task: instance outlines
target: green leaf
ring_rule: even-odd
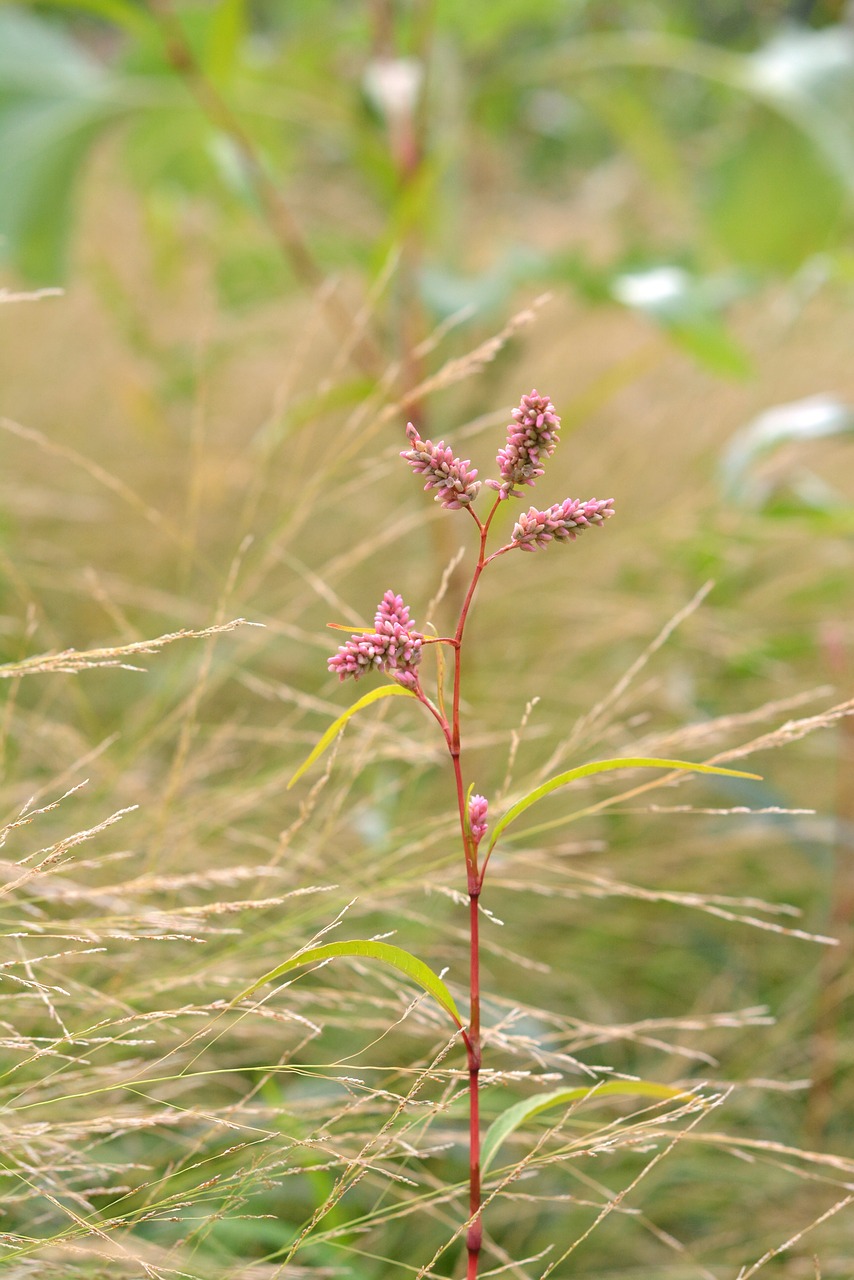
[[[695,358],[699,363],[712,372],[725,377],[748,378],[754,369],[745,350],[716,317],[698,318],[687,324],[674,323],[666,327],[674,342]]]
[[[619,274],[612,280],[611,293],[622,304],[646,315],[666,331],[676,343],[688,351],[705,366],[722,375],[744,377],[752,370],[745,351],[728,332],[721,318],[721,311],[745,292],[745,281],[734,274],[699,277],[674,264],[661,264],[644,270],[636,270]]]
[[[831,250],[844,236],[849,222],[846,213],[846,190],[840,178],[830,168],[810,137],[766,109],[756,108],[752,124],[737,143],[728,142],[708,176],[707,218],[718,245],[733,259],[748,268],[788,273],[797,270],[807,258]]]
[[[599,1085],[568,1088],[537,1095],[512,1105],[495,1120],[485,1134],[481,1149],[481,1172],[485,1173],[506,1138],[531,1117],[551,1108],[589,1099],[594,1101],[615,1096],[637,1096],[667,1100],[693,1097],[697,1096],[688,1091],[647,1081],[610,1081]]]
[[[220,0],[213,8],[205,44],[203,66],[205,71],[211,78],[219,83],[226,81],[236,68],[242,43],[246,34],[246,0]]]
[[[556,776],[529,793],[509,809],[495,826],[489,847],[490,852],[503,831],[518,817],[536,802],[552,792],[580,778],[601,772],[635,768],[651,768],[700,773],[759,780],[760,775],[713,766],[682,761],[651,758],[619,758],[610,760],[592,762],[578,767]]]
[[[275,981],[286,973],[299,967],[343,956],[372,958],[379,960],[403,973],[434,998],[453,1020],[458,1028],[462,1029],[463,1023],[453,997],[444,982],[422,961],[407,951],[389,944],[367,940],[355,940],[347,942],[324,944],[302,952],[267,973],[236,997],[236,1001],[249,997],[266,983]]]
[[[62,278],[71,224],[74,190],[86,156],[103,129],[127,110],[111,97],[113,82],[103,69],[69,38],[33,16],[16,10],[0,10],[0,245],[27,280],[39,284],[54,284]]]
[[[817,31],[798,27],[777,31],[768,42],[743,60],[742,83],[747,92],[776,110],[811,143],[817,155],[851,195],[854,190],[854,40],[848,27],[842,24]],[[807,186],[805,196],[813,195]]]
[[[411,690],[399,685],[386,685],[373,690],[344,712],[326,731],[316,746],[292,776],[287,785],[287,789],[291,788],[295,783],[328,748],[353,715],[380,699],[392,696],[416,696]]]
[[[40,0],[40,8],[50,7],[66,11],[84,12],[114,24],[136,34],[143,34],[152,28],[153,22],[150,14],[128,0]]]
[[[792,445],[802,445],[802,456],[811,457],[810,445],[821,439],[847,434],[854,434],[854,407],[835,397],[824,394],[774,406],[764,411],[734,434],[721,461],[721,479],[725,497],[730,501],[760,509],[765,506],[774,486],[773,481],[762,474],[762,464],[767,458]]]
[[[44,99],[56,100],[66,96],[85,96],[97,91],[107,78],[101,65],[79,45],[56,27],[21,9],[0,7],[0,87],[4,94],[24,92]]]
[[[218,297],[224,308],[236,310],[279,298],[291,288],[292,276],[278,246],[241,242],[221,250],[215,266],[215,277]],[[358,629],[341,627],[351,633]]]
[[[656,189],[675,197],[679,207],[688,204],[688,190],[671,130],[664,127],[651,98],[651,74],[640,76],[636,74],[634,83],[614,76],[591,78],[578,84],[576,94],[581,103],[599,117],[638,164],[649,176]]]

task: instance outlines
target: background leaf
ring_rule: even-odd
[[[30,15],[17,10],[0,8],[0,251],[13,259],[24,278],[35,284],[53,284],[64,278],[70,229],[73,221],[75,187],[93,142],[124,110],[110,97],[111,81],[107,74],[71,40]]]
[[[727,500],[760,508],[766,503],[774,487],[772,480],[762,474],[762,463],[786,447],[854,433],[854,407],[835,397],[823,394],[775,406],[764,411],[734,434],[722,458],[720,472],[723,491]]]
[[[721,317],[725,307],[747,291],[743,278],[733,274],[701,279],[679,266],[668,264],[647,269],[620,273],[613,280],[610,290],[617,301],[648,316],[704,365],[720,375],[744,377],[751,372],[751,363],[744,348],[728,331]]]

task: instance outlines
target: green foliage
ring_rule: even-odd
[[[412,691],[398,684],[381,686],[371,690],[350,707],[329,726],[313,749],[289,780],[288,788],[292,787],[298,780],[326,751],[354,715],[379,700],[392,696],[402,696],[415,697]]]
[[[791,5],[447,2],[394,7],[394,51],[427,60],[423,167],[407,186],[392,160],[383,114],[366,106],[363,72],[381,48],[376,6],[316,0],[175,4],[189,46],[292,213],[324,284],[305,288],[266,217],[254,173],[226,120],[213,119],[172,64],[152,6],[118,0],[0,5],[0,221],[5,283],[71,281],[66,296],[1,307],[4,414],[40,430],[18,435],[3,417],[1,644],[7,676],[0,739],[5,807],[2,934],[8,1011],[0,1083],[4,1119],[2,1271],[33,1270],[41,1280],[330,1273],[384,1280],[400,1265],[458,1275],[456,1228],[467,1212],[456,991],[467,966],[460,912],[459,825],[447,816],[447,770],[410,715],[354,714],[402,688],[376,689],[337,719],[321,751],[348,726],[334,768],[286,791],[341,705],[326,669],[325,619],[395,581],[420,607],[448,569],[435,627],[457,594],[456,549],[395,463],[411,380],[438,378],[417,408],[435,439],[465,421],[456,441],[485,469],[485,433],[525,379],[566,396],[567,492],[595,477],[619,494],[620,520],[578,558],[526,559],[505,596],[485,586],[466,675],[477,790],[494,796],[493,896],[482,913],[485,1040],[490,1267],[540,1272],[584,1237],[570,1269],[582,1276],[734,1275],[774,1252],[764,1270],[848,1280],[851,1209],[830,1214],[853,1178],[845,947],[820,955],[808,936],[847,935],[844,833],[851,767],[848,719],[822,711],[850,694],[852,484],[847,332],[851,282],[851,32],[811,6],[812,31],[777,32]],[[758,741],[764,785],[727,777],[680,789],[660,766],[619,788],[589,772],[569,840],[556,822],[507,824],[579,774],[565,765],[726,754]],[[143,660],[146,671],[85,670],[90,651],[240,615],[267,624]],[[544,288],[555,299],[485,367],[473,350]],[[356,314],[380,350],[379,370],[350,365]],[[691,1130],[680,1099],[708,1081]],[[573,1109],[559,1138],[537,1144],[564,1107]],[[708,577],[718,583],[698,610],[683,610]],[[398,376],[401,356],[423,340],[418,366]],[[377,940],[395,931],[425,961]],[[356,942],[324,942],[343,917]]]
[[[504,306],[515,283],[559,269],[560,252],[550,260],[527,246],[509,248],[475,276],[468,261],[436,251],[459,242],[443,169],[455,154],[453,180],[463,189],[481,140],[475,118],[516,133],[510,158],[528,183],[551,182],[547,172],[566,174],[606,159],[614,147],[636,165],[659,203],[690,231],[663,236],[645,265],[660,269],[683,261],[696,236],[704,251],[680,297],[646,311],[679,346],[716,373],[745,376],[749,360],[726,326],[724,301],[709,282],[709,262],[741,270],[739,293],[756,273],[790,274],[814,256],[845,243],[854,192],[854,50],[841,28],[766,37],[751,54],[702,43],[716,28],[675,3],[648,39],[585,6],[478,4],[441,10],[436,20],[457,43],[457,72],[476,90],[472,122],[456,117],[432,142],[439,169],[401,190],[388,160],[382,119],[363,111],[355,64],[342,68],[339,50],[346,46],[361,67],[371,58],[371,32],[360,7],[290,8],[250,11],[242,0],[178,6],[177,18],[200,71],[251,135],[263,163],[279,183],[296,163],[298,137],[330,175],[345,164],[378,210],[374,265],[413,228],[432,245],[421,272],[424,301],[440,318],[467,304],[482,312]],[[172,200],[174,228],[150,219],[159,236],[175,234],[186,199],[203,202],[214,218],[215,271],[223,304],[240,308],[264,302],[291,283],[257,236],[258,197],[223,123],[203,111],[170,59],[168,32],[152,12],[118,0],[96,0],[80,5],[58,2],[46,8],[60,14],[87,13],[121,31],[121,45],[108,66],[85,51],[74,27],[46,21],[42,8],[2,10],[4,59],[0,58],[0,133],[5,153],[0,179],[0,228],[10,262],[30,281],[56,283],[66,271],[78,182],[104,129],[121,121],[125,161],[144,201]],[[408,56],[420,57],[427,34],[414,16],[401,22],[400,38]],[[310,237],[334,260],[345,229],[333,217],[328,230],[313,226]],[[626,252],[613,259],[603,296],[619,296]],[[564,102],[570,123],[554,132],[545,99]],[[540,144],[545,128],[557,150],[539,174]],[[344,257],[365,269],[364,243],[356,238]],[[578,110],[597,126],[581,145]],[[706,95],[698,112],[683,109],[700,85]],[[740,36],[760,41],[760,33],[746,22]]]
[[[614,760],[594,761],[567,771],[550,779],[517,801],[497,822],[492,832],[489,848],[493,848],[509,825],[536,802],[555,791],[575,781],[598,773],[637,768],[649,768],[756,779],[759,775],[714,766],[681,761],[644,758],[625,758]]]
[[[685,1100],[691,1096],[683,1090],[648,1081],[608,1081],[588,1087],[574,1087],[531,1096],[507,1108],[490,1126],[484,1136],[481,1152],[481,1167],[485,1173],[494,1161],[500,1148],[512,1133],[534,1117],[559,1106],[569,1107],[579,1103],[615,1097],[634,1097],[661,1100]]]
[[[647,316],[662,328],[680,346],[693,355],[707,368],[722,376],[745,377],[751,372],[751,364],[742,346],[728,332],[720,314],[729,303],[747,291],[745,277],[723,277],[700,279],[678,266],[668,265],[621,273],[615,276],[609,286],[617,300]]]
[[[725,255],[748,268],[790,274],[812,255],[827,251],[841,240],[851,222],[846,190],[808,140],[779,117],[760,118],[735,147],[729,147],[710,176],[708,210],[710,228]]]
[[[63,278],[77,183],[93,144],[107,126],[125,113],[112,78],[70,38],[24,11],[0,7],[0,233],[4,249],[27,280],[48,286]]]
[[[235,1000],[241,1001],[251,996],[264,985],[276,981],[292,970],[310,964],[318,964],[337,957],[361,957],[377,959],[397,970],[415,982],[438,1002],[454,1021],[458,1028],[462,1028],[462,1021],[453,997],[444,982],[419,959],[403,949],[381,942],[360,939],[339,943],[330,943],[307,949],[271,970],[242,992]]]
[[[854,434],[854,411],[849,405],[833,396],[819,395],[804,400],[769,408],[734,434],[721,460],[721,482],[724,495],[729,501],[747,505],[755,509],[768,509],[785,482],[797,498],[799,509],[826,511],[845,507],[845,501],[805,467],[803,460],[815,453],[806,446],[816,441]],[[781,475],[768,470],[783,452],[790,452],[795,447],[794,460]]]

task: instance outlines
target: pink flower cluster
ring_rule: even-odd
[[[474,794],[470,797],[468,813],[469,826],[475,845],[479,844],[487,830],[487,821],[488,801],[482,795]]]
[[[519,406],[512,411],[513,422],[507,428],[507,444],[497,455],[502,481],[487,480],[487,485],[498,491],[501,499],[521,496],[514,487],[521,484],[533,485],[536,479],[544,474],[541,460],[552,455],[557,445],[560,421],[549,398],[533,390],[530,394],[523,396]]]
[[[532,507],[527,513],[521,516],[513,531],[512,540],[521,550],[532,551],[538,548],[544,548],[554,539],[561,541],[573,541],[586,528],[603,524],[606,519],[613,515],[613,499],[599,500],[592,499],[584,502],[578,499],[567,499],[543,511]]]
[[[455,457],[451,448],[445,446],[444,441],[435,444],[421,439],[415,426],[410,422],[405,431],[412,446],[409,450],[401,451],[401,456],[406,459],[415,474],[427,477],[424,490],[438,489],[434,499],[447,509],[458,509],[471,504],[482,486],[476,479],[477,469],[469,469],[471,460],[461,460]]]
[[[374,669],[382,670],[390,674],[401,684],[412,687],[417,683],[417,668],[422,656],[423,635],[412,628],[409,610],[401,596],[387,590],[375,614],[375,632],[355,634],[328,661],[328,669],[342,680],[350,676],[356,679]]]

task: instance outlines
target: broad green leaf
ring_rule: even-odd
[[[790,272],[814,254],[827,252],[848,238],[854,182],[854,92],[854,39],[851,32],[839,26],[819,33],[798,29],[748,56],[701,41],[647,31],[590,34],[558,45],[555,53],[532,70],[535,76],[554,74],[609,84],[616,69],[660,69],[702,79],[737,95],[749,109],[739,113],[744,125],[739,137],[730,124],[720,132],[718,158],[703,158],[703,167],[693,166],[701,183],[694,182],[697,200],[720,247],[748,268]],[[739,118],[729,109],[729,123]]]
[[[535,1115],[556,1106],[566,1105],[589,1098],[593,1101],[616,1096],[628,1096],[647,1097],[665,1100],[686,1099],[695,1095],[685,1090],[641,1080],[637,1081],[611,1081],[595,1086],[583,1086],[557,1090],[525,1099],[511,1106],[494,1121],[485,1134],[481,1149],[481,1170],[484,1174],[495,1158],[499,1148],[510,1134]]]
[[[80,46],[57,27],[20,8],[6,8],[0,5],[0,87],[4,95],[21,92],[55,100],[65,96],[88,96],[97,93],[108,77],[102,66]]]
[[[295,783],[328,748],[353,715],[380,699],[392,696],[416,696],[411,690],[399,685],[386,685],[375,689],[363,697],[346,711],[328,728],[312,751],[292,776],[287,785],[287,789],[291,788]]]
[[[112,95],[113,82],[103,68],[56,28],[20,10],[0,10],[0,240],[3,251],[30,282],[55,285],[62,277],[71,222],[74,189],[86,154],[106,126],[127,111]]]
[[[560,45],[552,58],[536,68],[540,75],[550,72],[575,77],[590,75],[600,78],[611,69],[636,67],[675,71],[728,89],[771,110],[780,122],[788,124],[813,148],[828,174],[833,174],[849,192],[854,192],[854,147],[846,110],[840,110],[840,84],[846,84],[848,95],[851,91],[851,69],[854,65],[854,44],[850,33],[838,27],[837,48],[828,47],[835,37],[829,32],[796,31],[789,40],[776,38],[756,54],[744,55],[709,43],[661,32],[594,33]],[[768,195],[765,191],[759,207],[768,212]],[[811,64],[807,75],[797,64]]]
[[[3,159],[3,172],[0,181],[0,239],[3,249],[27,281],[40,285],[53,285],[64,279],[68,245],[74,207],[74,193],[87,155],[110,117],[85,106],[59,101],[4,110],[0,116],[0,153]]]
[[[847,223],[845,207],[851,196],[808,136],[765,108],[757,107],[752,114],[754,118],[737,143],[728,142],[708,173],[706,214],[712,234],[728,256],[750,270],[792,272],[813,255],[829,251],[843,237]]]
[[[840,24],[820,30],[811,30],[801,27],[777,31],[766,44],[743,59],[743,85],[748,92],[778,111],[809,140],[817,153],[850,194],[854,189],[854,35],[846,25]]]
[[[354,940],[345,942],[320,945],[303,952],[265,974],[235,999],[241,1000],[252,995],[264,984],[275,981],[290,971],[308,964],[316,963],[339,957],[362,957],[376,959],[402,972],[436,1000],[454,1021],[458,1028],[462,1029],[463,1023],[452,995],[444,982],[422,961],[407,951],[389,944],[367,940]]]
[[[651,758],[619,758],[610,760],[591,762],[556,776],[532,791],[511,807],[496,824],[489,847],[491,852],[501,834],[511,823],[536,802],[552,792],[580,778],[601,772],[638,768],[650,768],[718,775],[759,780],[760,775],[713,766],[683,761]]]

